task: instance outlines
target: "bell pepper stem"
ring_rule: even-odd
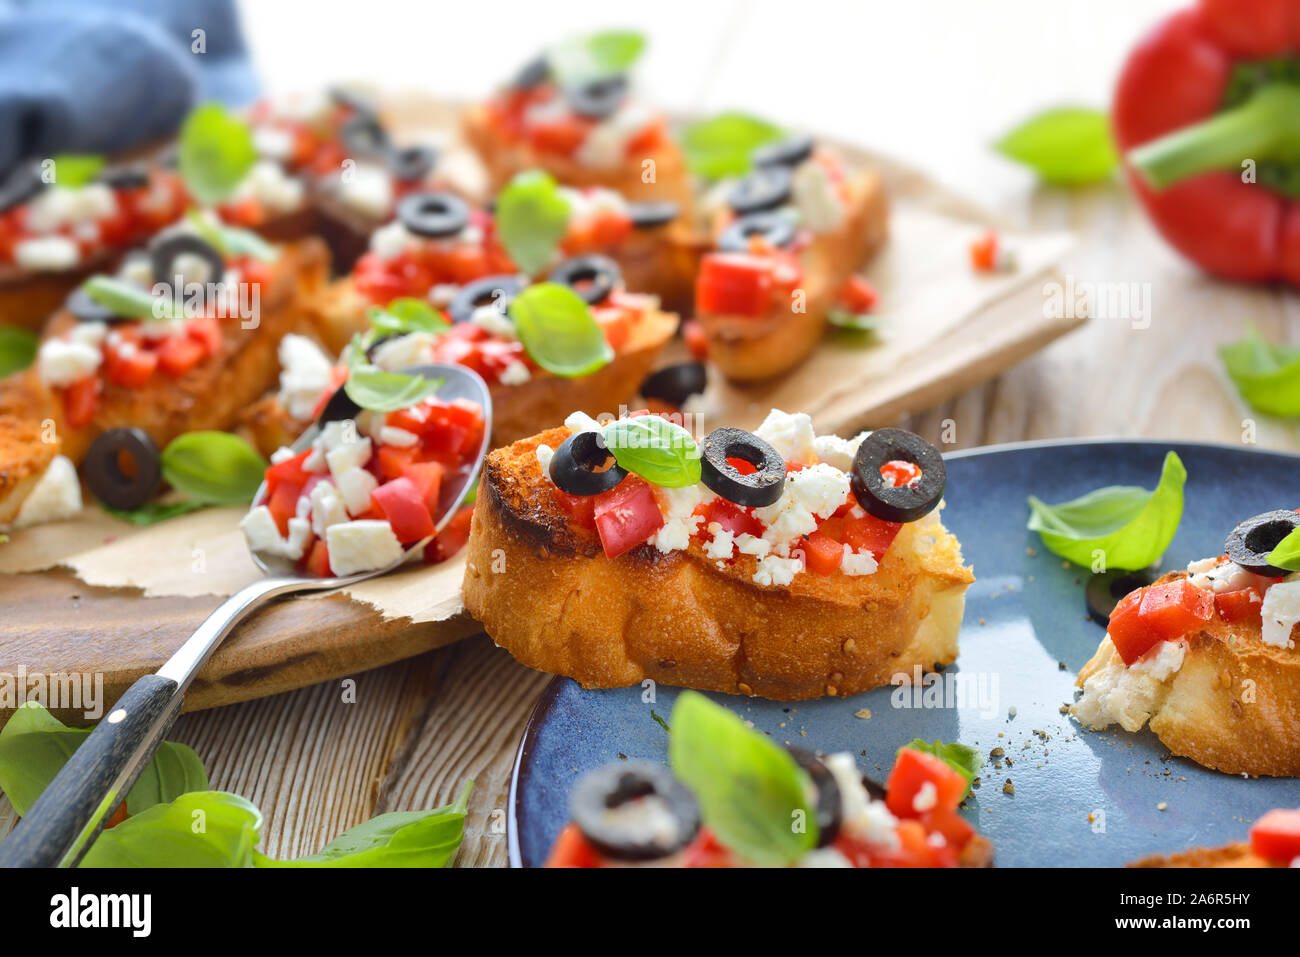
[[[1151,187],[1162,190],[1189,178],[1214,170],[1241,170],[1245,162],[1300,161],[1300,86],[1276,83],[1262,87],[1242,105],[1220,113],[1203,122],[1176,131],[1130,151],[1127,158]]]

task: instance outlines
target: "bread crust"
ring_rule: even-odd
[[[1196,848],[1183,852],[1167,855],[1152,855],[1126,865],[1131,868],[1271,868],[1281,866],[1251,853],[1249,844],[1242,842],[1216,848]]]
[[[558,427],[489,454],[470,533],[464,592],[466,607],[496,642],[529,667],[575,678],[586,687],[619,687],[651,679],[665,684],[788,700],[848,695],[889,683],[896,674],[910,676],[915,664],[927,671],[954,660],[961,603],[974,575],[962,565],[959,544],[939,523],[906,525],[873,576],[799,574],[789,587],[763,588],[752,581],[756,559],[742,554],[723,571],[693,542],[689,550],[664,553],[644,544],[612,560],[605,557],[595,533],[570,524],[535,456],[540,443],[556,447],[571,433]],[[935,629],[923,626],[932,609],[951,618]]]
[[[1230,625],[1216,619],[1185,639],[1187,645],[1182,667],[1166,681],[1167,691],[1151,712],[1148,726],[1171,752],[1223,773],[1293,777],[1300,776],[1300,650],[1264,644],[1259,623],[1241,622]],[[1076,684],[1081,688],[1088,679],[1104,669],[1124,666],[1109,637],[1104,639],[1092,659],[1081,669]],[[1161,584],[1188,576],[1181,570],[1160,577]]]

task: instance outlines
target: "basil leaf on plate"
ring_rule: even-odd
[[[210,103],[196,107],[184,121],[179,134],[178,156],[179,170],[189,192],[205,205],[216,205],[228,199],[256,162],[257,155],[250,129],[244,121],[218,104]]]
[[[656,485],[672,488],[694,485],[701,480],[700,450],[690,431],[657,415],[645,415],[617,420],[606,425],[601,431],[601,439],[620,467],[637,474]]]
[[[246,256],[265,262],[275,261],[279,256],[279,250],[255,232],[215,221],[200,210],[195,209],[188,212],[187,217],[201,237],[215,248],[225,257]]]
[[[254,853],[254,865],[263,868],[307,868],[411,867],[430,868],[445,867],[456,853],[463,839],[464,823],[473,782],[467,780],[452,804],[426,811],[394,812],[380,815],[344,832],[315,854],[288,861],[276,861],[258,853]]]
[[[561,84],[573,84],[627,72],[640,57],[646,45],[646,39],[642,33],[626,30],[611,30],[572,38],[551,49],[547,55],[548,65]]]
[[[115,509],[100,502],[100,507],[115,517],[139,527],[147,527],[169,519],[207,507],[208,503],[187,499],[172,502],[160,502],[150,501],[135,509],[129,510]]]
[[[1227,373],[1243,399],[1255,409],[1266,414],[1288,417],[1300,416],[1300,347],[1273,343],[1264,339],[1252,324],[1239,341],[1219,347],[1218,352]]]
[[[37,702],[27,702],[16,710],[0,733],[0,786],[19,815],[25,814],[89,734],[91,729],[67,727]],[[206,789],[209,782],[202,762],[191,747],[177,742],[164,742],[127,796],[128,813],[134,815],[156,804],[170,801],[189,791]]]
[[[828,314],[828,321],[833,325],[839,328],[860,332],[874,332],[880,328],[880,321],[878,317],[865,313],[859,314],[840,309],[831,309]]]
[[[1091,184],[1109,179],[1118,165],[1119,159],[1111,137],[1108,117],[1103,111],[1079,107],[1062,107],[1045,111],[1031,118],[1000,139],[994,146],[1002,154],[1032,169],[1048,184],[1070,186]]]
[[[690,171],[710,180],[743,175],[751,169],[753,152],[759,147],[780,139],[785,135],[781,128],[759,118],[736,112],[727,112],[687,125],[682,131],[680,143]]]
[[[181,435],[166,446],[161,455],[162,475],[168,483],[195,501],[215,505],[236,505],[250,503],[263,478],[269,464],[244,440],[229,433],[217,431],[195,431]]]
[[[82,288],[91,299],[112,311],[115,315],[126,318],[149,319],[179,318],[175,302],[172,298],[154,295],[151,291],[121,279],[103,275],[93,275],[84,282]]]
[[[1032,495],[1028,500],[1031,513],[1027,528],[1039,532],[1045,546],[1054,553],[1084,567],[1092,566],[1094,551],[1102,551],[1107,569],[1135,570],[1147,567],[1160,558],[1176,533],[1183,511],[1183,491],[1187,473],[1179,457],[1172,451],[1166,455],[1158,486],[1150,491],[1136,486],[1107,486],[1065,503],[1048,505]]]
[[[1297,528],[1287,535],[1267,556],[1267,561],[1276,568],[1291,571],[1300,571],[1300,528]]]
[[[90,184],[105,166],[105,157],[97,154],[59,154],[52,157],[54,178],[52,182],[59,187],[71,189],[79,188]]]
[[[427,301],[415,298],[399,298],[382,307],[373,307],[367,315],[372,330],[381,335],[404,335],[415,332],[425,332],[434,333],[449,329],[450,325],[442,315]]]
[[[591,374],[610,362],[614,356],[601,328],[592,316],[588,305],[568,286],[544,281],[526,288],[510,302],[508,313],[515,324],[517,336],[533,360],[542,368],[558,376],[572,378]]]
[[[539,274],[549,266],[566,231],[571,213],[570,205],[561,194],[554,178],[544,171],[534,170],[517,174],[498,195],[495,212],[498,236],[507,253],[521,271],[530,275]]]
[[[939,741],[927,742],[917,737],[902,747],[929,754],[939,758],[963,776],[967,782],[967,788],[963,798],[970,793],[970,784],[983,766],[983,758],[978,750],[970,746],[958,743],[946,743]]]
[[[29,367],[34,362],[38,349],[39,341],[36,334],[28,330],[8,325],[0,325],[0,379]]]
[[[737,715],[696,692],[685,691],[678,698],[671,716],[672,732],[669,739],[670,766],[675,775],[695,794],[703,820],[724,844],[760,866],[786,866],[817,845],[816,815],[810,801],[812,783],[790,754],[761,733],[748,728]]]
[[[166,804],[157,804],[102,832],[86,854],[80,866],[93,868],[196,867],[219,867],[242,868],[251,866],[262,820],[260,810],[245,798],[226,792],[204,790],[183,794]]]

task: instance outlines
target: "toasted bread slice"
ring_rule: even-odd
[[[848,695],[889,683],[895,675],[909,676],[916,664],[926,670],[955,660],[964,594],[974,575],[962,563],[959,544],[934,517],[904,526],[874,574],[862,576],[799,574],[788,587],[763,587],[752,582],[756,559],[745,554],[719,569],[694,540],[686,550],[663,553],[645,544],[613,559],[606,558],[596,534],[570,523],[536,457],[539,444],[557,447],[572,433],[557,427],[488,455],[471,529],[464,592],[465,605],[495,641],[529,667],[575,678],[586,687],[619,687],[650,679],[671,685],[789,700]]]
[[[1076,684],[1085,691],[1071,711],[1084,725],[1098,729],[1117,723],[1134,733],[1146,723],[1170,751],[1214,770],[1232,774],[1300,776],[1300,650],[1279,647],[1262,642],[1260,624],[1244,621],[1229,625],[1216,618],[1183,639],[1182,665],[1166,675],[1167,668],[1127,667],[1109,637],[1104,638],[1094,656],[1080,672]],[[1187,577],[1182,571],[1162,576],[1160,583]]]

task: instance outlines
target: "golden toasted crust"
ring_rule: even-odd
[[[1166,682],[1167,689],[1151,711],[1150,728],[1171,752],[1209,768],[1232,774],[1300,776],[1300,650],[1264,644],[1259,623],[1243,622],[1228,625],[1216,619],[1186,639],[1187,648],[1181,668]],[[1123,668],[1123,663],[1108,637],[1080,672],[1076,683],[1081,687],[1089,678],[1107,668]],[[1185,572],[1170,572],[1158,581],[1165,582],[1187,577]]]
[[[888,202],[879,174],[865,171],[853,181],[848,214],[840,230],[817,237],[800,258],[806,275],[800,288],[806,293],[805,312],[776,312],[762,318],[702,315],[698,317],[709,340],[709,359],[730,380],[743,382],[758,381],[774,377],[798,365],[820,343],[828,324],[828,315],[842,283],[880,249],[888,233]]]
[[[466,606],[495,641],[531,668],[571,676],[587,687],[617,687],[650,678],[666,684],[791,700],[851,694],[888,683],[892,676],[953,661],[964,591],[974,577],[962,564],[958,542],[936,522],[906,525],[873,576],[799,574],[788,588],[762,587],[751,581],[757,560],[745,554],[721,569],[693,542],[688,550],[664,553],[644,544],[612,560],[604,556],[596,533],[570,524],[536,459],[539,443],[557,447],[571,433],[559,427],[491,453],[487,461],[471,530],[464,593]]]
[[[22,273],[13,269],[5,270],[5,275],[0,276],[0,315],[4,324],[17,326],[31,330],[39,330],[67,297],[91,272],[91,266],[77,270],[46,273]]]
[[[1281,866],[1251,853],[1248,843],[1241,842],[1218,848],[1197,848],[1169,855],[1153,855],[1128,864],[1133,868],[1268,868]]]
[[[23,501],[61,448],[60,433],[52,426],[55,402],[33,374],[22,373],[0,381],[0,523],[8,523],[15,518]]]

